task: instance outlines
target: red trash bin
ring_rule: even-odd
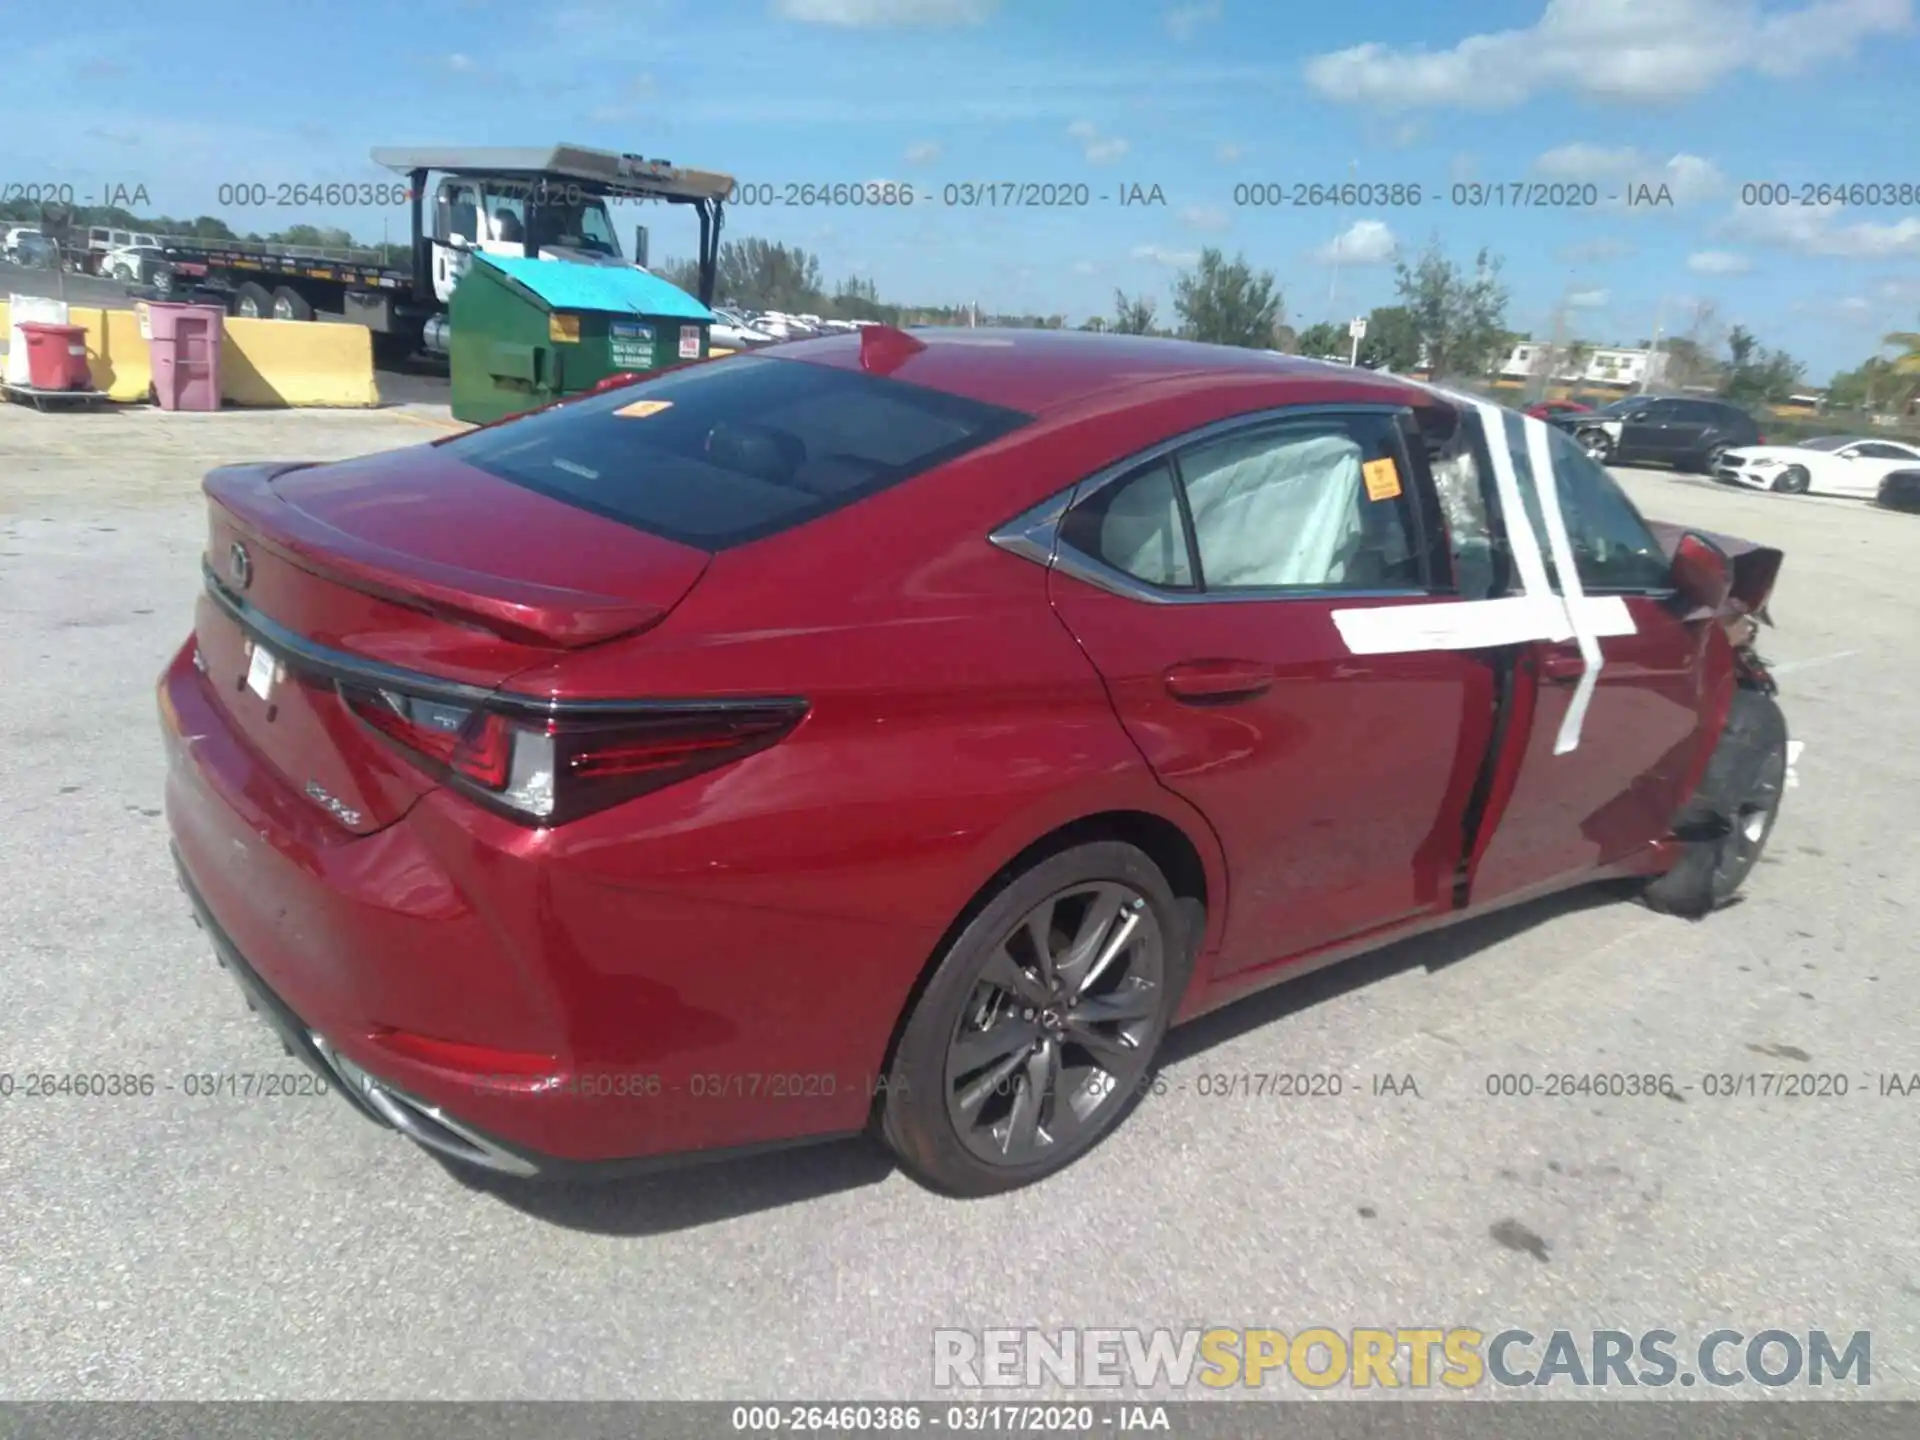
[[[35,389],[53,391],[91,390],[93,386],[87,361],[85,326],[39,322],[23,322],[17,327],[25,337],[28,354],[30,385]]]
[[[151,302],[146,305],[150,338],[149,347],[155,400],[163,410],[216,411],[222,407],[220,362],[225,314],[219,307],[175,302]]]

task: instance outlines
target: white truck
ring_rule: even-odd
[[[669,161],[563,144],[546,148],[442,147],[375,149],[373,162],[405,177],[411,236],[406,258],[396,265],[378,250],[339,250],[161,236],[167,264],[155,287],[170,295],[188,282],[241,316],[304,321],[326,313],[368,326],[382,360],[401,358],[420,350],[446,353],[448,302],[474,251],[583,264],[646,267],[647,226],[635,226],[635,255],[623,255],[610,205],[667,204],[688,206],[698,219],[701,303],[711,305],[724,205],[736,182],[730,175],[677,167]]]

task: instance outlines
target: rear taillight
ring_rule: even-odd
[[[390,690],[342,686],[341,695],[352,712],[419,764],[458,789],[522,821],[546,825],[565,822],[736,761],[778,742],[794,729],[808,710],[804,701],[782,700],[602,706],[544,714],[521,702],[464,706]]]

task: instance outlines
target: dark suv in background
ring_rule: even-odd
[[[1554,417],[1551,423],[1574,434],[1593,458],[1604,463],[1633,464],[1655,462],[1701,473],[1711,473],[1721,454],[1728,449],[1766,443],[1753,416],[1735,404],[1715,399],[1640,396],[1618,401],[1595,412]]]

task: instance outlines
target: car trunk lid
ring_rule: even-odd
[[[491,477],[427,446],[332,464],[230,466],[208,474],[209,540],[195,635],[205,672],[232,722],[270,767],[349,830],[368,834],[396,821],[436,782],[350,710],[337,689],[342,678],[425,680],[411,689],[483,697],[513,675],[573,650],[643,631],[663,619],[702,575],[711,556]]]

